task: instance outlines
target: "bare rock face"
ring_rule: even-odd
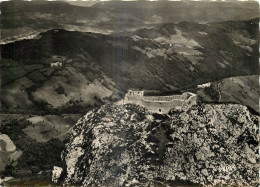
[[[234,104],[209,104],[197,105],[184,112],[176,112],[172,111],[166,115],[152,114],[148,112],[143,108],[135,105],[128,104],[119,106],[113,105],[105,105],[98,109],[88,112],[75,126],[72,133],[70,142],[66,145],[67,149],[62,154],[64,165],[61,181],[66,184],[78,184],[86,186],[163,186],[174,184],[201,184],[207,186],[212,186],[218,184],[236,185],[239,186],[256,185],[258,181],[258,177],[259,159],[257,151],[258,141],[259,143],[258,131],[259,117],[251,114],[245,106]]]
[[[52,173],[52,181],[56,183],[57,183],[60,177],[61,177],[61,172],[62,174],[63,170],[61,167],[54,166]]]

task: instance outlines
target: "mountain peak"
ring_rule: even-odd
[[[135,185],[139,186],[153,182],[161,182],[165,184],[178,184],[179,180],[187,184],[235,184],[239,183],[248,184],[255,184],[258,180],[257,172],[253,172],[257,167],[256,163],[258,158],[257,151],[257,132],[252,129],[258,129],[259,117],[251,114],[246,107],[236,104],[206,104],[193,106],[191,109],[178,113],[172,112],[167,115],[153,114],[148,112],[143,108],[136,105],[129,104],[125,105],[105,105],[98,109],[90,111],[75,125],[70,142],[66,145],[67,149],[63,152],[62,156],[65,167],[58,171],[66,170],[65,179],[60,178],[60,182],[71,184],[75,183],[83,185],[106,185],[113,186],[117,185],[122,186]],[[234,155],[242,155],[238,161]],[[247,173],[240,174],[245,169],[247,169]],[[247,176],[250,172],[248,170],[252,171],[252,176]],[[165,181],[159,181],[161,177]],[[225,176],[221,174],[225,171]]]

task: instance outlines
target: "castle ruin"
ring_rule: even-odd
[[[185,108],[189,108],[193,105],[196,105],[197,101],[197,95],[193,93],[189,92],[185,92],[180,95],[162,96],[144,96],[144,91],[140,91],[128,90],[128,91],[124,98],[123,103],[128,104],[134,104],[139,105],[147,109],[149,112],[163,114],[168,113],[171,109],[182,110],[185,106]]]

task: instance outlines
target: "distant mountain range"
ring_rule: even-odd
[[[125,31],[129,31],[149,27],[155,24],[168,23],[178,23],[182,21],[206,23],[209,22],[218,22],[234,20],[247,20],[259,17],[259,11],[257,2],[139,2],[99,2],[90,7],[76,6],[65,2],[33,1],[12,1],[1,3],[1,33],[1,41],[6,41],[24,37],[48,30],[56,28],[64,29],[74,31],[106,33],[115,33]]]
[[[43,102],[55,108],[63,107],[69,103],[89,103],[88,97],[101,99],[109,97],[118,92],[124,93],[128,88],[148,89],[166,91],[188,89],[207,82],[215,81],[234,76],[257,75],[259,71],[258,66],[258,19],[244,21],[232,21],[203,24],[188,22],[158,24],[151,28],[142,29],[131,32],[121,32],[117,34],[108,35],[56,29],[41,33],[34,39],[28,39],[6,44],[1,46],[2,57],[1,64],[2,85],[3,91],[2,98],[2,104],[7,106],[12,99],[11,95],[17,95],[13,90],[12,81],[16,80],[17,91],[26,98],[28,105],[32,107],[39,102]],[[85,94],[84,89],[89,90],[85,85],[95,85],[91,96]],[[51,67],[51,63],[62,62],[62,67]],[[72,84],[74,91],[78,90],[79,95],[70,94]],[[13,63],[15,53],[15,68]],[[10,101],[3,98],[10,97]],[[55,94],[57,99],[52,100]],[[13,72],[14,77],[9,75]],[[95,95],[104,92],[104,94]]]

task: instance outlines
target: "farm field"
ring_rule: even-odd
[[[79,115],[65,115],[61,116],[53,115],[48,115],[44,116],[36,116],[28,118],[26,119],[32,123],[32,124],[23,129],[23,132],[33,139],[37,141],[38,142],[46,142],[52,138],[56,138],[62,141],[68,136],[71,128],[76,122],[80,117]]]

